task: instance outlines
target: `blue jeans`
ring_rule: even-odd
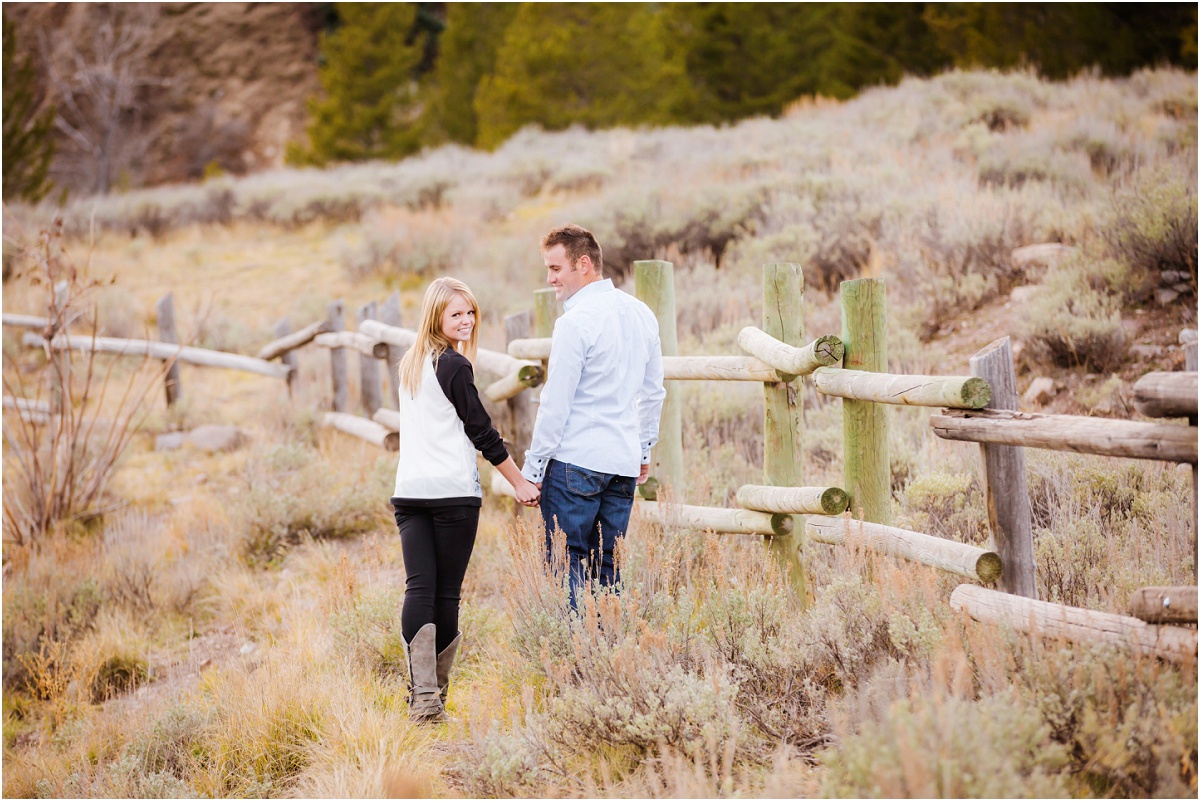
[[[636,478],[602,473],[552,459],[547,468],[542,486],[540,508],[545,526],[546,557],[548,564],[553,564],[552,535],[556,528],[565,533],[572,608],[576,608],[577,592],[589,581],[597,581],[600,586],[613,586],[619,579],[613,556],[615,545],[626,533],[633,504]]]

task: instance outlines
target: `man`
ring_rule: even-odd
[[[564,312],[555,324],[548,373],[522,474],[541,489],[541,511],[546,530],[547,561],[553,564],[552,535],[556,528],[565,533],[572,607],[578,591],[589,579],[608,587],[618,580],[613,561],[614,548],[627,530],[636,484],[644,483],[649,473],[650,451],[657,441],[660,415],[665,395],[661,348],[657,320],[646,304],[615,288],[611,280],[603,277],[602,251],[593,234],[577,225],[566,225],[552,231],[540,242],[549,284],[556,289],[556,298],[563,302]]]

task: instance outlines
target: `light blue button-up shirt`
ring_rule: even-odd
[[[541,393],[540,406],[522,472],[530,482],[541,483],[550,459],[605,473],[636,477],[642,465],[650,462],[650,450],[657,443],[661,410],[665,396],[662,355],[657,320],[645,303],[615,288],[611,280],[605,279],[585,285],[564,303],[564,313],[555,324],[546,382]]]

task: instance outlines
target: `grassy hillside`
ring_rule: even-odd
[[[803,613],[757,541],[667,530],[637,519],[627,545],[624,594],[600,597],[582,624],[564,616],[564,593],[542,576],[535,518],[489,497],[464,594],[462,669],[449,695],[453,724],[432,731],[408,725],[398,625],[404,570],[387,504],[395,458],[316,425],[330,398],[326,353],[307,348],[292,401],[279,381],[184,366],[184,402],[168,411],[155,384],[147,396],[147,417],[112,476],[102,515],[67,521],[32,544],[4,540],[4,795],[9,796],[373,796],[414,793],[456,796],[1188,796],[1196,794],[1196,670],[1101,649],[1032,640],[958,617],[946,603],[955,580],[914,565],[806,543],[813,605]],[[736,332],[761,318],[761,263],[794,260],[805,267],[807,334],[838,333],[837,281],[868,274],[888,282],[890,367],[897,372],[965,374],[969,355],[1000,335],[1019,341],[1019,390],[1040,374],[1055,379],[1058,395],[1037,409],[1131,417],[1130,382],[1147,370],[1181,368],[1178,332],[1196,318],[1196,76],[1152,70],[1115,82],[1087,76],[1053,85],[1021,73],[956,72],[839,102],[799,103],[783,118],[716,128],[521,133],[492,155],[446,147],[400,163],[275,173],[75,201],[67,209],[6,207],[4,312],[43,313],[47,267],[98,282],[88,293],[101,333],[135,337],[154,329],[154,301],[173,290],[181,336],[199,345],[254,354],[285,314],[296,328],[320,317],[334,297],[351,309],[398,288],[411,325],[426,281],[444,273],[467,280],[482,300],[484,346],[501,347],[504,315],[529,306],[544,277],[536,242],[547,228],[570,219],[594,230],[619,281],[635,258],[674,261],[681,354],[737,354]],[[1139,586],[1195,583],[1191,475],[1169,464],[1029,452],[1039,589],[1046,600],[1119,613]],[[924,409],[891,411],[896,523],[972,544],[987,540],[987,518],[977,447],[933,438]],[[697,382],[683,385],[688,501],[729,506],[737,486],[762,477],[761,387]],[[805,393],[805,482],[841,484],[841,403]],[[207,423],[236,423],[251,439],[234,452],[154,451],[154,435]],[[40,362],[5,329],[5,375],[36,383]],[[1013,249],[1051,241],[1070,247],[1051,263],[1013,260]],[[16,444],[5,437],[5,506],[13,502]],[[140,371],[126,361],[114,366],[114,385],[134,384]],[[38,237],[61,213],[63,236]]]

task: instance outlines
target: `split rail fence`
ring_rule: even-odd
[[[803,599],[807,598],[805,570],[800,558],[802,537],[833,546],[851,545],[927,565],[972,580],[953,591],[949,603],[974,618],[1049,637],[1109,643],[1175,660],[1196,658],[1196,587],[1149,587],[1134,594],[1128,617],[1038,601],[1024,447],[1191,464],[1194,502],[1197,454],[1197,379],[1194,341],[1188,345],[1187,372],[1146,374],[1134,385],[1135,407],[1148,418],[1188,418],[1187,425],[1018,412],[1015,374],[1008,337],[993,342],[971,358],[969,377],[888,374],[885,288],[881,279],[857,279],[841,283],[842,332],[806,338],[803,321],[803,273],[798,264],[768,264],[763,267],[763,320],[739,332],[740,356],[679,356],[677,344],[673,268],[669,262],[653,260],[634,263],[635,294],[651,308],[659,323],[667,389],[650,478],[642,488],[641,517],[667,526],[761,536]],[[166,361],[241,370],[286,380],[290,393],[296,372],[295,350],[311,343],[329,349],[333,411],[325,413],[324,424],[394,452],[399,448],[395,402],[398,392],[397,364],[417,334],[401,326],[398,293],[356,310],[357,331],[346,331],[342,301],[329,303],[326,317],[293,333],[286,319],[275,328],[276,339],[251,357],[177,345],[170,294],[158,302],[159,342],[76,336],[47,331],[47,319],[5,314],[3,324],[44,330],[24,334],[23,344],[52,352],[68,348],[153,357]],[[940,438],[980,444],[992,547],[985,549],[891,525],[891,478],[888,448],[888,404],[940,408],[929,422]],[[739,487],[737,509],[675,503],[672,491],[684,482],[679,380],[736,380],[762,384],[764,417],[763,483]],[[545,379],[557,306],[551,288],[535,292],[534,309],[505,318],[507,352],[479,349],[476,373],[495,377],[480,388],[494,412],[506,406],[510,446],[517,455],[530,438],[534,416],[532,393]],[[805,487],[802,474],[803,396],[809,383],[820,394],[843,399],[844,487]],[[348,356],[357,352],[363,415],[350,412]],[[5,406],[28,416],[48,411],[26,400],[5,398]],[[167,403],[178,401],[181,389],[177,369],[166,378]],[[512,495],[507,482],[494,472],[492,491]],[[381,384],[390,386],[385,405]]]

